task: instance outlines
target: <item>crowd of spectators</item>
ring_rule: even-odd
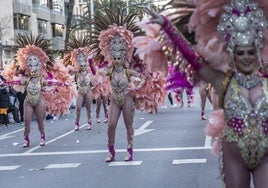
[[[4,125],[6,126],[11,123],[19,123],[23,122],[23,105],[26,94],[27,93],[17,92],[12,86],[3,84],[1,85],[0,86],[0,125]],[[2,83],[6,80],[5,79],[1,74],[0,76],[0,80]]]

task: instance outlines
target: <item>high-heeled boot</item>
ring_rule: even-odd
[[[96,116],[96,121],[97,123],[101,123],[101,118],[100,120],[99,115]]]
[[[133,151],[132,147],[131,147],[127,149],[127,155],[124,160],[127,161],[132,161],[133,159]]]
[[[41,134],[41,138],[39,146],[40,145],[41,146],[45,146],[45,134]]]
[[[108,122],[108,115],[105,115],[105,118],[103,122],[106,123]]]
[[[203,120],[207,120],[207,117],[206,117],[204,112],[202,110],[201,115],[201,119]]]
[[[75,126],[74,130],[77,131],[79,130],[79,122],[77,121],[75,122]]]
[[[109,153],[105,160],[107,162],[111,162],[115,160],[114,157],[115,159],[115,151],[114,146],[108,146],[109,152]]]
[[[91,119],[88,121],[87,130],[91,130],[92,126],[92,123]]]
[[[29,147],[30,145],[30,140],[28,135],[25,135],[24,137],[24,141],[23,148]]]

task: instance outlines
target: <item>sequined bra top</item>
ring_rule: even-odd
[[[128,89],[129,82],[127,74],[127,70],[123,69],[125,70],[120,73],[119,72],[116,78],[113,72],[111,76],[111,77],[112,95],[115,102],[118,106],[123,106],[125,97],[126,96],[128,92],[127,87]]]
[[[238,84],[233,77],[230,82],[229,89],[229,94],[224,103],[225,115],[227,126],[223,132],[223,136],[226,136],[229,142],[237,142],[239,149],[240,147],[241,154],[250,169],[255,168],[259,163],[263,157],[266,150],[268,146],[268,84],[267,79],[261,79],[261,83],[262,95],[256,101],[253,106],[248,99],[242,95]]]
[[[113,75],[111,81],[112,89],[116,92],[123,92],[123,90],[125,90],[128,86],[129,82],[126,74],[125,71],[121,74],[123,75],[119,75],[118,78],[114,78],[116,77]]]
[[[87,91],[90,86],[91,80],[91,74],[87,72],[81,72],[78,74],[77,83],[79,91],[84,95],[84,93],[85,95]]]
[[[41,82],[41,78],[37,78],[39,79],[37,81],[33,81],[32,79],[29,80],[26,87],[27,95],[27,97],[30,103],[34,106],[36,105],[39,99],[41,92],[42,87]]]

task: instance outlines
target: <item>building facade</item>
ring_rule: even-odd
[[[65,15],[64,0],[6,0],[4,1],[0,1],[0,50],[0,54],[2,57],[3,67],[5,63],[13,58],[15,53],[14,48],[16,44],[14,43],[14,39],[17,33],[22,32],[27,33],[31,33],[35,36],[41,33],[47,39],[52,40],[52,50],[58,51],[64,49],[65,27],[65,21],[66,23]]]

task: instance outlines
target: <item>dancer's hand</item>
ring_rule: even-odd
[[[164,24],[164,20],[163,16],[152,10],[147,7],[143,7],[143,9],[146,13],[152,17],[153,18],[151,18],[149,23],[154,23],[158,24],[162,26]]]
[[[71,84],[71,82],[69,81],[65,81],[67,82],[64,82],[63,86],[70,86]]]

